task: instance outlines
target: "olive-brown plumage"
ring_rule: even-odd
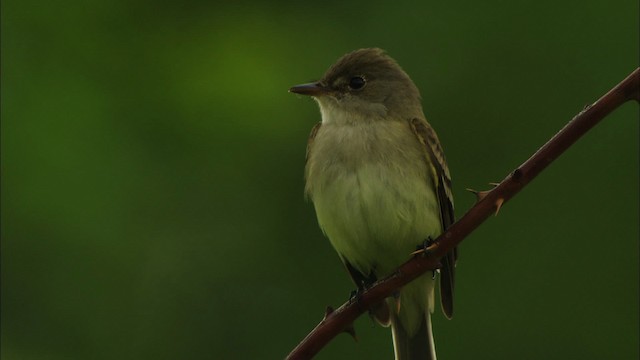
[[[329,68],[318,82],[293,87],[289,91],[312,96],[319,103],[323,121],[314,127],[308,142],[305,191],[314,203],[319,224],[340,256],[357,287],[367,286],[377,279],[387,276],[429,238],[434,239],[454,221],[450,176],[442,148],[436,134],[424,118],[418,89],[398,64],[381,49],[359,49],[345,55]],[[387,300],[387,307],[373,308],[373,313],[383,325],[391,321],[396,359],[435,359],[430,317],[434,304],[434,281],[431,274],[425,274],[402,288],[398,295]],[[455,251],[444,258],[440,276],[442,307],[447,318],[452,317],[454,280]]]

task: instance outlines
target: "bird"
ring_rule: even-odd
[[[307,143],[305,174],[305,194],[313,203],[319,225],[338,255],[359,291],[369,288],[374,282],[392,274],[397,267],[409,259],[413,252],[426,246],[455,221],[450,174],[439,139],[423,114],[420,91],[400,65],[383,50],[378,48],[364,48],[347,53],[330,66],[319,81],[290,87],[289,92],[310,96],[318,103],[322,120],[313,127]],[[382,326],[391,326],[395,358],[399,360],[436,359],[431,320],[434,309],[435,273],[425,273],[369,311]],[[449,320],[453,313],[454,275],[458,253],[454,248],[441,259],[442,267],[438,270],[442,311]]]

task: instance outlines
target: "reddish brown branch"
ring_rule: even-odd
[[[496,187],[484,195],[467,213],[436,239],[437,247],[425,257],[417,256],[405,263],[391,276],[380,281],[362,294],[357,301],[347,302],[333,312],[328,314],[298,345],[288,356],[287,359],[309,359],[319,352],[328,342],[338,334],[351,326],[355,319],[363,313],[372,305],[378,303],[396,290],[419,276],[425,272],[439,267],[439,260],[445,253],[453,248],[516,194],[552,162],[589,130],[615,109],[630,99],[640,102],[640,67],[593,104],[587,107],[575,117],[532,156],[510,174]]]

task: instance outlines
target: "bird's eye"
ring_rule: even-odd
[[[356,90],[363,88],[365,86],[366,82],[364,78],[360,76],[355,76],[357,77],[352,77],[349,82],[349,88]]]

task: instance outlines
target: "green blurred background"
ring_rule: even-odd
[[[2,2],[2,296],[1,356],[8,359],[282,359],[320,320],[325,306],[342,304],[354,287],[316,224],[313,206],[303,200],[303,168],[307,134],[320,116],[314,101],[287,93],[289,86],[318,78],[336,58],[355,48],[375,46],[385,48],[410,74],[422,92],[426,116],[440,134],[453,176],[458,217],[475,202],[465,188],[483,189],[507,175],[587,104],[598,98],[638,66],[638,1],[407,2],[333,1],[312,2],[118,1],[60,1],[8,0]],[[639,126],[637,104],[628,103],[616,111],[566,153],[524,191],[463,243],[458,268],[456,315],[450,322],[435,314],[434,329],[440,359],[638,359]],[[359,343],[341,334],[318,355],[320,359],[391,359],[390,333],[364,316],[356,322]]]

